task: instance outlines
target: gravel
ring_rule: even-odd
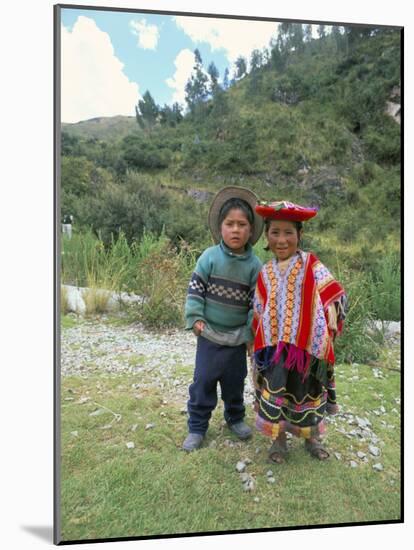
[[[151,331],[139,323],[123,325],[108,324],[106,315],[98,318],[84,320],[74,327],[63,329],[61,335],[61,373],[63,377],[72,375],[86,377],[95,374],[111,375],[124,374],[134,374],[138,376],[134,389],[153,387],[168,388],[178,400],[185,401],[188,397],[188,387],[192,380],[188,375],[182,374],[182,366],[186,368],[192,377],[195,362],[196,340],[191,331],[177,329]],[[247,376],[245,382],[245,404],[252,404],[254,399],[254,390],[250,376]],[[181,367],[181,371],[177,374],[177,367]]]

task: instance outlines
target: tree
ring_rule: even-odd
[[[312,40],[312,25],[310,24],[306,24],[304,30],[304,40],[306,43],[310,43]]]
[[[344,49],[345,44],[343,36],[341,33],[340,28],[339,26],[332,26],[332,36],[335,42],[337,51],[340,51]]]
[[[160,111],[160,123],[165,126],[174,127],[181,122],[183,118],[182,111],[182,107],[179,103],[175,103],[171,106],[165,105]]]
[[[192,114],[201,113],[203,110],[203,105],[208,96],[208,87],[207,89],[208,77],[203,68],[201,55],[198,49],[194,50],[195,62],[192,73],[185,87],[185,99]]]
[[[247,65],[246,60],[244,57],[240,56],[236,59],[235,63],[236,69],[236,78],[240,79],[241,78],[247,73]]]
[[[262,65],[263,61],[263,56],[261,51],[257,49],[254,49],[251,54],[250,64],[250,68],[251,72],[255,72]]]
[[[138,106],[135,107],[136,114],[136,118],[138,123],[143,130],[150,132],[153,127],[156,123],[159,115],[159,108],[156,104],[149,91],[147,90],[144,94],[142,100],[138,100]]]
[[[229,69],[226,67],[224,74],[223,81],[223,89],[226,90],[229,88]]]
[[[214,62],[211,62],[209,66],[207,71],[210,78],[210,90],[209,90],[213,98],[214,98],[216,94],[219,87],[218,83],[219,73],[219,72]]]
[[[326,32],[325,25],[319,25],[317,29],[318,35],[320,39],[322,39],[326,37]]]
[[[290,41],[293,48],[294,46],[295,51],[300,52],[304,51],[304,37],[303,28],[301,24],[295,24],[292,24],[291,32],[291,36]]]

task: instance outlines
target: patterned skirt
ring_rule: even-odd
[[[306,378],[294,368],[289,370],[283,366],[286,357],[283,353],[277,364],[272,364],[264,370],[259,371],[256,366],[253,366],[253,378],[255,393],[256,429],[275,440],[280,432],[288,431],[297,436],[306,438],[317,437],[325,432],[324,413],[335,414],[338,410],[336,399],[334,370],[332,365],[322,365],[320,360],[313,358]]]

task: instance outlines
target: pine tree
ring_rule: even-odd
[[[239,56],[236,61],[235,63],[236,67],[236,78],[240,79],[241,78],[247,73],[247,65],[245,57]]]
[[[261,51],[257,49],[254,49],[251,54],[250,64],[250,68],[251,72],[255,72],[261,66],[263,61],[263,56]]]
[[[207,71],[210,78],[210,80],[209,91],[213,98],[214,98],[216,94],[219,87],[218,80],[219,76],[219,72],[214,62],[211,62],[209,66]]]
[[[203,105],[208,96],[208,78],[203,69],[201,54],[197,48],[194,52],[195,62],[192,73],[185,87],[185,93],[186,91],[185,99],[192,114],[203,112]]]
[[[304,40],[306,43],[310,43],[312,40],[312,26],[311,24],[307,24],[304,29]]]
[[[148,132],[151,132],[151,130],[156,123],[159,115],[159,108],[156,104],[149,91],[147,90],[144,94],[142,100],[139,100],[137,106],[135,106],[136,118],[138,123],[142,129]]]
[[[224,74],[223,81],[223,89],[226,90],[229,88],[229,69],[226,67]]]

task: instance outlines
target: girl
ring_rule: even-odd
[[[251,437],[251,429],[244,423],[245,409],[243,401],[244,380],[247,373],[246,346],[252,346],[253,336],[251,327],[253,315],[252,298],[258,273],[262,262],[252,253],[252,246],[260,237],[263,227],[263,220],[254,210],[257,203],[257,197],[248,189],[232,186],[223,189],[215,196],[209,214],[209,225],[216,245],[205,250],[198,260],[189,285],[185,311],[187,329],[192,329],[197,337],[196,363],[193,382],[189,388],[188,413],[188,424],[189,432],[183,444],[184,451],[193,451],[201,446],[212,413],[217,403],[217,384],[220,383],[222,398],[224,402],[224,417],[231,431],[242,440]]]
[[[341,332],[344,316],[345,294],[343,289],[317,257],[298,248],[303,231],[302,222],[316,215],[317,209],[303,207],[286,201],[257,205],[256,212],[265,218],[265,233],[269,248],[275,257],[264,265],[259,275],[255,291],[253,329],[255,334],[254,347],[254,370],[256,427],[273,440],[269,453],[270,462],[283,463],[287,452],[286,431],[305,438],[305,449],[321,461],[330,455],[321,443],[321,436],[324,431],[324,413],[337,413],[334,374],[334,359],[333,339]]]

